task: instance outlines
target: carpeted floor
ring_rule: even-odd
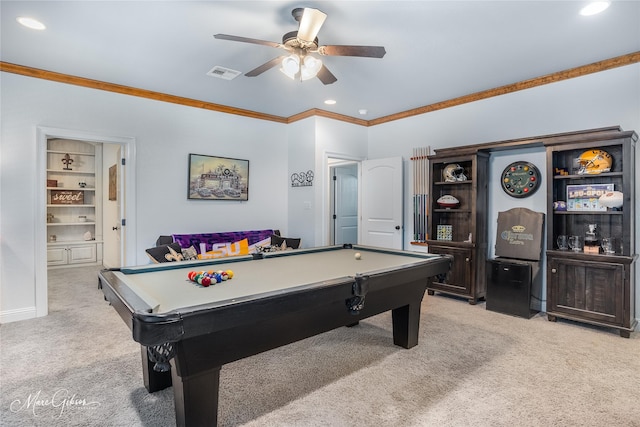
[[[406,350],[392,345],[390,313],[379,315],[351,328],[343,328],[223,366],[220,382],[219,426],[562,426],[640,426],[640,333],[634,332],[629,340],[620,338],[616,331],[563,321],[549,323],[543,314],[527,320],[487,311],[482,303],[472,307],[464,300],[438,295],[424,297],[419,346]],[[97,268],[72,268],[49,271],[50,313],[47,317],[0,325],[0,426],[175,426],[172,388],[148,395],[143,385],[139,349],[123,321],[105,301],[97,287]]]

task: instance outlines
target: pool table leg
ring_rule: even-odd
[[[170,360],[172,376],[176,417],[176,424],[178,427],[191,426],[217,426],[218,401],[219,397],[219,379],[221,366],[216,367],[187,377],[180,377],[177,373],[175,359]]]
[[[392,311],[393,335],[394,344],[408,349],[418,345],[418,339],[420,315],[420,303],[414,303],[394,309]]]
[[[141,346],[143,377],[145,388],[151,393],[170,387],[172,384],[171,372],[158,372],[153,369],[155,363],[149,359],[147,348],[146,346]]]

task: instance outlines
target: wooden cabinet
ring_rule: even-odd
[[[453,257],[452,268],[446,277],[436,277],[428,286],[428,294],[433,295],[436,291],[464,297],[472,304],[485,297],[486,291],[485,269],[487,246],[487,193],[488,153],[478,152],[461,156],[440,154],[436,151],[435,155],[429,156],[430,201],[429,206],[429,238],[426,242],[431,253],[447,254]],[[447,195],[452,196],[460,202],[457,206],[443,207],[436,202],[439,198]]]
[[[100,259],[102,259],[102,244],[90,242],[89,243],[67,244],[50,244],[47,249],[47,260],[49,266],[60,265],[67,265],[91,263],[96,263],[98,260],[98,254]]]
[[[635,266],[637,258],[635,251],[635,144],[638,136],[633,132],[608,129],[600,132],[584,133],[544,142],[547,153],[547,309],[548,319],[552,321],[562,318],[618,329],[621,336],[628,337],[635,327]],[[558,246],[558,236],[578,236],[584,244],[593,228],[599,245],[606,236],[614,241],[613,253],[605,254],[600,245],[578,249],[563,249]],[[598,206],[600,193],[608,187],[622,193],[622,206],[618,208],[603,208]],[[598,169],[592,167],[599,157],[606,160]],[[566,202],[567,208],[559,206],[557,202]]]
[[[47,250],[48,266],[65,266],[92,263],[97,264],[102,263],[102,183],[101,170],[102,166],[101,145],[83,141],[60,139],[49,139],[47,143],[47,188],[47,222],[48,246]]]

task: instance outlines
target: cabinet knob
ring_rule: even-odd
[[[465,262],[469,262],[470,260],[471,259],[467,257],[466,259],[465,257]]]
[[[557,271],[557,269],[556,268],[552,268],[551,271],[552,273],[556,273]]]

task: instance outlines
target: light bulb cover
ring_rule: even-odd
[[[301,67],[300,66],[301,78],[303,80],[307,80],[316,77],[317,73],[318,73],[322,66],[322,61],[312,56],[308,55],[304,57]]]
[[[300,70],[300,60],[298,56],[293,54],[283,59],[282,64],[281,70],[284,74],[293,79]]]

